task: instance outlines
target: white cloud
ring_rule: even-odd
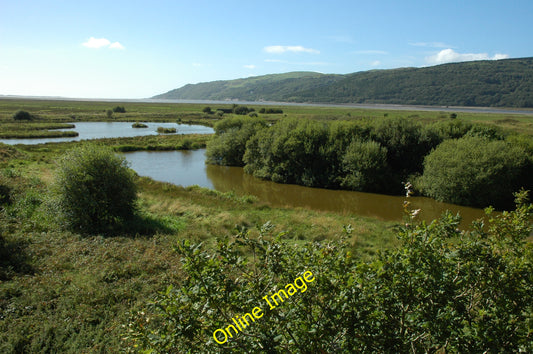
[[[282,54],[286,52],[303,53],[319,54],[321,52],[315,49],[307,48],[306,48],[302,46],[284,46],[276,45],[274,46],[268,46],[264,48],[264,51],[271,54]]]
[[[121,44],[119,42],[115,42],[111,44],[110,43],[109,48],[113,49],[117,49],[122,50],[126,48]]]
[[[250,65],[244,65],[244,68],[251,69],[255,69],[256,67],[256,66],[252,64]]]
[[[497,60],[509,58],[509,55],[503,54],[498,53],[491,57],[486,53],[460,53],[456,52],[452,49],[447,48],[441,51],[435,55],[424,58],[428,64],[433,65],[454,62],[459,62],[481,60]]]
[[[374,61],[369,64],[374,67],[381,65],[381,62],[378,60]]]
[[[112,49],[118,49],[122,50],[126,48],[123,45],[118,42],[111,43],[108,39],[104,38],[97,38],[91,37],[85,42],[81,44],[87,48],[96,49],[104,47]]]

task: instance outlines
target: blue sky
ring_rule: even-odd
[[[146,98],[191,83],[229,79],[293,71],[312,71],[341,74],[374,69],[386,69],[410,66],[419,67],[455,61],[528,57],[533,55],[533,0],[391,1],[336,1],[249,0],[245,1],[182,1],[136,0],[50,1],[0,0],[0,95],[30,95],[99,98]]]

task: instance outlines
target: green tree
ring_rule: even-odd
[[[66,153],[59,162],[52,191],[63,223],[72,231],[91,234],[96,233],[112,233],[120,229],[123,223],[132,218],[136,207],[136,186],[134,182],[134,173],[127,167],[127,163],[124,157],[117,155],[110,149],[92,144],[88,144],[75,148]]]
[[[466,137],[459,139],[445,141],[426,157],[424,163],[424,171],[419,183],[423,194],[438,200],[457,204],[484,207],[491,205],[500,208],[507,208],[512,205],[513,193],[517,191],[522,187],[529,189],[533,187],[531,178],[532,168],[532,161],[524,149],[499,140],[490,140],[478,137]]]
[[[247,141],[259,130],[266,126],[265,121],[259,118],[245,117],[233,117],[226,118],[216,123],[214,127],[215,135],[208,144],[206,152],[207,163],[232,166],[244,166],[243,158],[245,151]]]
[[[343,161],[344,176],[342,178],[341,187],[348,189],[369,192],[376,192],[384,190],[388,179],[387,153],[387,149],[383,147],[378,143],[374,141],[361,141],[355,138],[347,148]]]

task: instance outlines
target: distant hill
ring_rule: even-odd
[[[445,64],[431,67],[365,71],[344,75],[323,74],[311,72],[296,72],[259,76],[242,79],[191,84],[154,97],[160,99],[236,100],[320,103],[371,103],[421,105],[515,107],[533,107],[533,58],[521,58],[492,61],[477,61]]]

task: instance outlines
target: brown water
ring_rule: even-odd
[[[185,152],[175,151],[153,152],[141,151],[124,154],[132,167],[139,175],[148,176],[156,180],[187,186],[194,184],[224,192],[234,191],[238,195],[252,195],[274,207],[300,207],[309,209],[367,216],[389,221],[401,221],[403,216],[403,202],[407,199],[403,196],[391,196],[378,194],[304,187],[296,185],[282,184],[261,180],[244,173],[243,168],[211,165],[205,165],[205,150],[196,150]],[[421,209],[420,216],[423,220],[430,221],[438,217],[446,210],[451,210],[454,214],[459,212],[463,219],[463,226],[484,215],[483,210],[479,209],[438,202],[432,199],[423,197],[410,197],[411,209]]]

